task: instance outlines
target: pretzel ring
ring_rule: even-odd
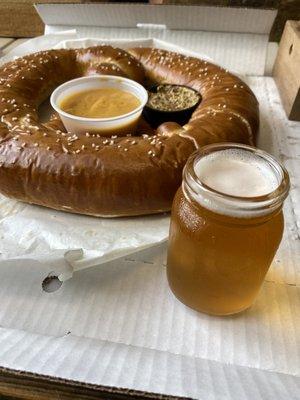
[[[158,49],[138,48],[126,51],[108,46],[98,46],[86,49],[44,51],[20,58],[1,67],[0,72],[0,141],[0,193],[18,200],[70,212],[107,217],[137,215],[164,212],[170,209],[173,197],[181,182],[182,169],[191,153],[197,148],[207,144],[226,141],[253,144],[258,127],[258,103],[252,91],[238,78],[221,68],[205,61]],[[96,133],[78,136],[66,131],[57,115],[44,124],[39,120],[38,107],[57,86],[68,80],[95,73],[124,76],[142,83],[149,82],[188,85],[201,93],[202,101],[187,124],[183,126],[168,121],[154,130],[141,119],[136,133],[131,136],[105,138]]]

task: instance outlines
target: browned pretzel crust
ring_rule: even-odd
[[[169,210],[174,195],[181,182],[181,173],[187,159],[196,147],[211,143],[229,141],[253,144],[258,127],[258,103],[253,93],[241,80],[223,69],[208,62],[158,49],[142,48],[132,49],[127,52],[107,46],[98,46],[87,49],[45,51],[20,58],[5,65],[0,70],[0,140],[0,192],[7,196],[23,201],[70,212],[102,216],[117,216],[156,213]],[[182,127],[175,123],[165,123],[155,131],[142,120],[139,125],[138,130],[132,137],[120,137],[104,138],[97,134],[89,134],[78,136],[66,131],[57,116],[47,123],[40,123],[37,111],[40,103],[48,97],[55,87],[68,80],[93,73],[120,75],[144,83],[150,81],[160,83],[164,82],[188,85],[198,90],[203,100],[188,123]]]

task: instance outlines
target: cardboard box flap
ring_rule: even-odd
[[[198,6],[179,6],[174,5],[158,6],[143,4],[105,4],[40,4],[35,7],[46,25],[45,30],[46,34],[75,28],[79,38],[90,37],[105,39],[138,39],[153,38],[165,41],[205,55],[224,67],[236,73],[251,75],[264,75],[268,42],[268,35],[276,14],[276,10],[261,10],[241,8],[233,8]]]
[[[39,335],[18,330],[5,329],[0,327],[0,344],[6,349],[11,349],[2,356],[0,374],[6,368],[16,368],[27,372],[27,376],[31,373],[37,373],[53,381],[64,380],[70,385],[81,382],[86,388],[98,386],[102,390],[105,385],[109,390],[109,397],[101,396],[101,392],[98,393],[99,398],[114,398],[113,393],[124,394],[119,398],[130,398],[129,390],[131,395],[137,394],[131,398],[152,399],[165,399],[164,394],[168,396],[176,396],[176,400],[181,396],[194,399],[225,400],[250,400],[257,399],[296,400],[297,393],[300,389],[300,381],[297,376],[220,362],[199,357],[187,356],[166,351],[161,351],[144,347],[74,336],[70,332],[59,338],[43,335]],[[35,360],[39,360],[40,367],[37,367]],[[267,397],[261,397],[259,393],[266,394]],[[56,399],[60,398],[58,391]]]
[[[87,26],[130,28],[140,27],[144,24],[154,24],[159,27],[171,30],[184,30],[226,32],[237,32],[244,33],[265,34],[269,33],[276,14],[276,10],[270,10],[197,6],[163,5],[158,6],[154,5],[140,4],[38,4],[36,8],[44,23],[48,25]]]

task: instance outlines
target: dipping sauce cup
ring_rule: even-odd
[[[172,208],[167,265],[167,274],[170,287],[177,298],[188,306],[198,311],[210,314],[223,315],[237,313],[250,307],[258,293],[282,238],[283,230],[283,219],[282,206],[289,190],[289,177],[287,171],[275,158],[263,151],[244,145],[228,143],[205,146],[190,157],[183,172],[183,182],[175,197]]]
[[[157,128],[157,127],[165,122],[175,122],[183,126],[189,120],[201,101],[201,94],[194,89],[184,85],[160,84],[151,86],[148,90],[149,94],[149,101],[145,106],[143,111],[143,115],[146,120],[153,128]],[[175,95],[171,92],[171,96],[175,98],[178,102],[179,108],[174,110],[172,107],[173,106],[172,101],[169,96],[166,96],[166,103],[170,102],[169,103],[171,110],[160,109],[158,105],[155,108],[151,103],[151,96],[156,94],[161,89],[163,90],[172,89],[176,91],[183,89],[192,96],[193,96],[194,100],[192,103],[187,106],[180,107],[180,92]]]
[[[50,102],[55,111],[59,114],[62,121],[67,131],[77,134],[83,134],[87,132],[92,133],[98,133],[104,136],[109,136],[116,135],[123,136],[130,133],[134,133],[138,121],[141,115],[143,109],[148,99],[148,94],[145,88],[135,81],[122,77],[106,75],[92,75],[94,76],[83,77],[66,82],[55,89],[50,98]],[[102,88],[115,88],[133,94],[139,99],[140,103],[138,107],[129,113],[109,118],[88,118],[70,114],[62,110],[60,105],[63,99],[73,94],[95,89],[100,89]]]

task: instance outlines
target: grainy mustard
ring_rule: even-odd
[[[163,111],[176,111],[183,110],[189,108],[193,106],[198,102],[200,95],[193,90],[187,87],[182,86],[170,85],[159,85],[156,92],[149,92],[149,99],[147,105],[155,109]]]

